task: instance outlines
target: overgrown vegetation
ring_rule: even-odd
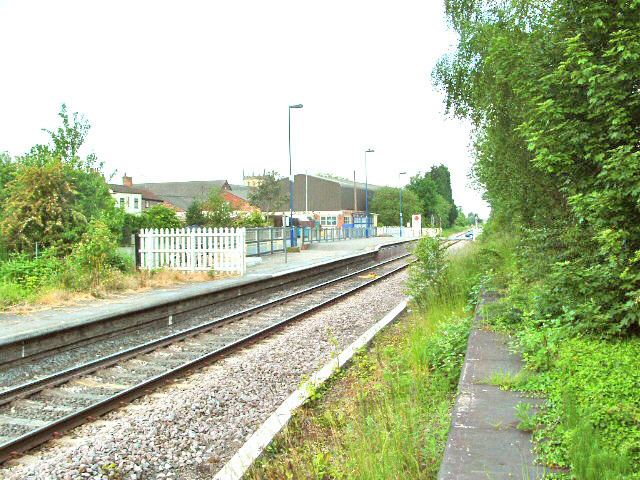
[[[118,244],[130,244],[130,236],[141,228],[177,228],[183,225],[173,210],[163,205],[156,205],[137,216],[125,213],[123,209],[117,208],[109,190],[102,165],[94,154],[81,156],[82,147],[90,128],[88,122],[76,113],[70,114],[64,104],[59,114],[61,124],[56,130],[45,130],[49,135],[49,144],[35,145],[24,155],[14,158],[5,153],[0,153],[0,308],[26,302],[45,299],[49,301],[64,292],[90,292],[99,296],[107,290],[125,290],[149,284],[148,274],[133,273],[132,259],[119,253]],[[263,219],[259,214],[242,216],[244,222],[255,223]]]
[[[495,1],[445,0],[448,20],[460,35],[456,52],[442,59],[434,73],[437,84],[445,91],[449,110],[473,121],[476,127],[474,177],[485,189],[496,225],[519,234],[523,276],[539,284],[539,316],[587,331],[619,336],[638,331],[640,321],[640,146],[637,135],[640,130],[640,1],[529,0]]]
[[[640,1],[527,0],[495,1],[445,0],[448,20],[460,36],[456,51],[442,59],[434,73],[435,81],[445,92],[449,111],[471,120],[476,126],[474,175],[492,206],[492,233],[515,238],[514,261],[507,282],[493,280],[494,288],[503,288],[503,300],[491,310],[494,326],[512,331],[527,362],[527,372],[510,385],[542,393],[548,400],[539,416],[534,434],[543,461],[571,469],[571,478],[640,478],[640,410],[638,366],[640,319],[640,150],[638,135],[640,128]]]
[[[514,348],[522,353],[526,363],[526,368],[513,377],[496,372],[488,381],[504,388],[522,390],[543,396],[546,400],[539,413],[532,417],[525,412],[518,412],[522,427],[534,431],[535,449],[542,462],[548,465],[569,469],[566,478],[587,479],[608,479],[639,478],[640,464],[640,373],[637,368],[640,355],[640,341],[637,337],[627,338],[610,338],[599,335],[578,333],[574,327],[560,322],[551,316],[540,321],[540,289],[544,287],[523,278],[519,258],[512,240],[512,261],[507,261],[506,275],[488,275],[484,282],[486,287],[501,292],[502,296],[499,301],[486,307],[488,321],[495,329],[512,334]]]
[[[425,173],[419,173],[411,178],[409,183],[402,191],[402,209],[404,222],[411,222],[412,214],[422,214],[422,225],[448,229],[452,227],[463,227],[474,224],[477,214],[471,213],[467,216],[455,205],[452,194],[450,173],[448,167],[444,165],[439,165],[433,167]],[[378,214],[378,221],[380,226],[395,226],[400,224],[400,189],[391,187],[380,187],[370,194],[370,210]]]
[[[370,202],[370,210],[378,214],[378,226],[391,226],[400,225],[400,211],[399,204],[400,192],[398,188],[388,187],[382,187],[377,189]],[[409,189],[403,189],[403,202],[402,200],[403,223],[411,222],[412,215],[422,211],[422,205],[417,195]]]
[[[422,239],[417,253],[418,265],[411,273],[414,301],[411,314],[401,322],[392,326],[376,340],[370,350],[357,355],[350,368],[334,379],[330,387],[315,395],[317,399],[303,407],[250,472],[247,478],[260,479],[303,478],[387,479],[392,478],[436,478],[450,423],[450,414],[466,346],[471,314],[484,266],[498,273],[503,262],[498,252],[500,245],[475,245],[446,257],[437,241]]]

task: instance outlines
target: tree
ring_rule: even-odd
[[[621,334],[640,327],[640,206],[638,202],[640,170],[640,98],[638,94],[640,71],[640,13],[637,1],[626,2],[562,0],[551,2],[520,0],[511,2],[446,0],[447,18],[460,36],[455,53],[441,59],[434,72],[435,83],[445,91],[448,111],[471,120],[476,128],[474,180],[483,187],[493,215],[504,227],[520,233],[521,275],[545,287],[537,297],[547,318],[586,329]]]
[[[6,152],[0,152],[0,198],[4,191],[5,185],[15,177],[16,169],[16,165],[10,155]]]
[[[261,183],[249,195],[249,202],[264,212],[271,212],[280,211],[288,208],[289,195],[287,179],[281,177],[274,171],[270,171],[261,177]]]
[[[466,227],[470,224],[468,220],[468,218],[464,213],[461,208],[457,207],[457,216],[454,225],[460,227]]]
[[[144,211],[141,216],[140,228],[181,228],[182,224],[175,211],[164,205],[158,204]]]
[[[42,129],[50,135],[50,145],[36,145],[21,159],[21,163],[42,165],[51,156],[60,158],[63,164],[65,173],[73,185],[76,192],[75,201],[88,222],[92,219],[101,217],[104,210],[112,210],[116,208],[109,192],[109,188],[105,180],[103,170],[103,164],[99,162],[95,154],[91,153],[83,158],[79,154],[91,127],[88,121],[77,112],[69,113],[65,104],[62,105],[58,116],[62,124],[55,130]],[[76,232],[76,238],[80,238],[83,232]]]
[[[186,212],[186,225],[189,226],[195,225],[200,226],[204,225],[206,221],[206,217],[203,211],[204,207],[202,203],[196,200],[191,203]]]
[[[43,248],[52,247],[58,249],[62,253],[68,252],[78,230],[87,223],[86,218],[77,208],[75,201],[76,194],[73,185],[65,172],[62,161],[57,157],[49,157],[47,162],[42,165],[19,165],[14,178],[6,186],[6,199],[3,210],[3,217],[0,222],[0,230],[3,240],[11,250],[34,252],[36,242]]]
[[[63,103],[59,116],[63,125],[54,131],[46,130],[52,138],[49,145],[34,145],[28,153],[13,160],[6,154],[0,155],[0,188],[0,199],[4,207],[0,208],[0,223],[4,223],[7,233],[15,237],[7,243],[14,249],[30,249],[37,242],[57,247],[60,253],[67,253],[73,244],[79,241],[91,220],[98,219],[108,222],[112,231],[120,231],[122,218],[118,214],[102,172],[102,165],[92,153],[83,159],[78,153],[90,128],[88,122],[74,113],[71,119]],[[43,175],[55,172],[48,186],[45,180],[37,179],[33,185],[25,184],[25,178],[35,178],[39,173]],[[54,218],[64,224],[45,226],[47,218]],[[23,218],[28,222],[22,227],[16,224],[16,218]],[[34,210],[27,206],[27,201],[42,208]],[[60,206],[64,205],[65,213],[54,213]],[[34,237],[47,233],[44,242]],[[36,216],[24,218],[30,210]],[[71,192],[59,198],[62,191]],[[47,203],[51,204],[51,209],[43,208]],[[12,215],[19,215],[14,218],[7,218]],[[64,177],[59,179],[58,172]],[[59,235],[58,230],[64,231]]]
[[[477,220],[478,224],[482,223],[482,221],[477,213],[470,212],[467,216],[467,223],[470,225],[475,225],[475,224]]]
[[[210,227],[231,227],[233,223],[232,215],[233,211],[231,205],[222,196],[221,192],[216,189],[212,189],[207,200],[203,206],[205,213],[205,226]]]
[[[429,172],[422,174],[418,174],[412,177],[407,188],[418,196],[421,204],[421,212],[425,219],[425,223],[433,224],[435,226],[441,226],[445,227],[450,226],[449,221],[449,215],[451,210],[452,204],[438,192],[438,187]]]
[[[400,189],[391,187],[382,187],[376,191],[370,203],[370,212],[378,214],[378,221],[380,225],[389,226],[396,226],[400,224],[400,203],[399,199]],[[404,223],[410,222],[413,214],[421,212],[422,205],[416,194],[412,190],[403,189],[403,203],[402,210]]]

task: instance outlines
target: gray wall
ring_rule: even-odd
[[[341,188],[339,184],[330,180],[311,176],[308,176],[308,210],[341,210]],[[305,174],[300,174],[294,176],[294,210],[301,211],[305,210]]]
[[[354,186],[344,182],[339,182],[329,179],[321,178],[309,175],[307,179],[308,185],[308,209],[311,211],[323,211],[354,210]],[[294,210],[299,211],[305,211],[305,174],[297,174],[294,178]],[[358,211],[365,211],[365,188],[360,184],[356,184],[357,206]],[[373,196],[373,189],[369,189],[369,203]]]

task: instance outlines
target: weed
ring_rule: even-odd
[[[530,432],[534,430],[536,425],[535,420],[535,414],[533,410],[533,406],[529,403],[525,402],[520,402],[515,406],[516,412],[516,417],[519,421],[517,428],[523,431]]]
[[[474,249],[454,256],[441,273],[446,277],[428,287],[430,298],[421,297],[412,308],[413,312],[402,321],[389,327],[376,339],[369,350],[358,352],[342,377],[332,388],[340,391],[335,395],[319,395],[317,400],[303,409],[304,422],[297,423],[301,428],[295,431],[288,429],[277,437],[279,447],[284,443],[287,449],[264,456],[247,474],[250,479],[310,478],[364,478],[368,479],[405,478],[431,478],[437,475],[450,423],[450,412],[462,363],[471,322],[464,310],[468,300],[467,289],[477,277],[475,270]]]
[[[115,463],[107,463],[100,466],[100,473],[105,476],[110,480],[121,480],[124,478],[120,470]]]
[[[503,390],[513,390],[518,389],[521,385],[525,384],[531,375],[531,372],[526,369],[522,369],[516,374],[506,371],[498,371],[491,374],[484,382],[491,385],[497,386]]]

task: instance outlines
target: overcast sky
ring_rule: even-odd
[[[40,129],[57,127],[56,115],[62,102],[86,116],[92,126],[84,152],[94,151],[117,180],[125,171],[137,182],[228,179],[232,183],[241,183],[243,168],[246,173],[275,170],[288,175],[287,113],[289,104],[302,103],[305,108],[292,111],[293,173],[326,172],[351,178],[355,168],[358,181],[364,181],[364,149],[376,149],[368,158],[368,182],[398,186],[400,170],[412,175],[442,162],[451,169],[455,203],[486,217],[489,209],[469,184],[468,173],[471,164],[469,125],[444,117],[441,94],[432,87],[430,73],[437,59],[454,45],[455,35],[447,29],[440,0],[290,0],[179,1],[0,0],[0,148],[16,156],[47,137]]]

